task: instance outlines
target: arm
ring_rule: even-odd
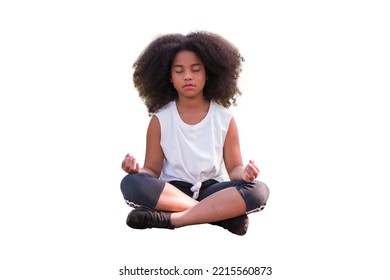
[[[230,180],[237,180],[242,179],[248,182],[252,181],[257,177],[259,173],[259,169],[252,160],[248,163],[245,168],[243,165],[240,148],[238,131],[236,123],[234,118],[231,119],[225,140],[224,147],[224,160],[225,164]]]
[[[147,132],[146,147],[146,151],[145,156],[144,165],[140,172],[146,172],[157,178],[159,177],[162,169],[164,155],[160,144],[161,136],[161,132],[160,123],[157,117],[153,116],[150,122]]]
[[[122,163],[122,169],[129,173],[136,173],[141,172],[150,174],[154,177],[158,178],[160,175],[163,163],[163,152],[160,144],[161,134],[160,124],[158,118],[155,116],[153,116],[149,124],[147,132],[146,143],[146,149],[144,165],[141,169],[136,161],[136,159],[128,154],[126,156]]]

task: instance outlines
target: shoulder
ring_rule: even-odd
[[[218,111],[221,112],[229,114],[232,114],[232,111],[230,109],[223,106],[219,104],[214,101],[211,101],[213,108]]]
[[[149,133],[151,131],[160,131],[160,122],[156,115],[153,115],[150,120],[148,128]]]
[[[172,109],[174,104],[175,104],[175,101],[170,101],[170,102],[163,106],[154,113],[156,114]]]
[[[172,101],[167,104],[154,113],[153,117],[158,124],[158,126],[161,131],[165,131],[171,127],[173,122],[174,124],[176,121],[174,115],[175,117],[174,111],[175,107],[175,101]]]
[[[225,119],[229,121],[231,120],[233,116],[233,112],[229,109],[224,107],[213,101],[211,101],[212,103],[212,107],[215,115],[223,119]]]
[[[174,102],[176,101],[173,101],[169,102],[169,103],[165,105],[154,113],[154,117],[155,116],[160,119],[162,117],[167,115],[173,108]]]

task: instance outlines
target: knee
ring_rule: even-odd
[[[130,187],[134,185],[134,176],[138,175],[136,174],[127,174],[122,180],[120,184],[120,186],[122,193],[123,193],[127,192],[128,188],[132,188]]]
[[[268,200],[270,192],[268,187],[264,182],[258,181],[254,181],[254,188],[257,196],[259,200],[259,206],[264,208]]]
[[[246,203],[247,211],[247,213],[250,213],[259,211],[263,210],[267,202],[269,195],[269,190],[268,186],[264,183],[260,181],[252,181],[252,182],[245,185],[245,187],[240,190],[241,194],[243,198]]]
[[[122,180],[121,185],[121,190],[124,198],[127,204],[131,206],[138,205],[143,205],[152,208],[156,206],[159,197],[164,187],[165,183],[161,180],[157,179],[146,173],[137,173],[135,174],[129,174],[125,176]]]
[[[142,180],[142,176],[138,173],[136,174],[129,174],[124,177],[121,182],[120,187],[123,195],[126,200],[132,200],[132,198],[133,194],[137,192],[137,189],[140,185],[140,180]]]

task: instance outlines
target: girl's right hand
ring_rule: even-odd
[[[122,169],[126,172],[130,174],[138,173],[140,168],[139,169],[139,164],[137,163],[135,158],[129,154],[127,154],[122,162]]]

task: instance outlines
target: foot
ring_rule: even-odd
[[[211,224],[215,225],[220,226],[226,229],[230,232],[241,236],[246,234],[249,225],[249,221],[248,216],[245,214],[237,217],[224,220],[211,223]]]
[[[127,218],[126,223],[129,227],[136,229],[157,228],[164,228],[171,229],[175,228],[171,224],[170,217],[172,213],[161,211],[155,210],[145,207],[140,207],[135,209],[130,212]]]

